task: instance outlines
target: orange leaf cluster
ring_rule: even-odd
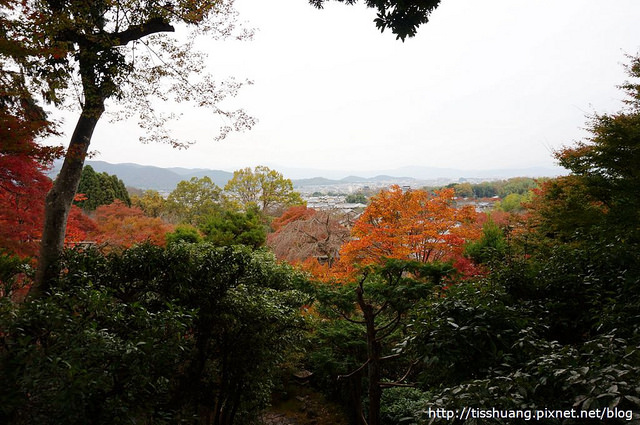
[[[305,207],[304,205],[297,205],[288,208],[283,214],[272,221],[271,226],[274,232],[278,232],[282,228],[288,224],[300,220],[305,220],[313,216],[316,212],[314,209]]]
[[[351,232],[352,240],[345,244],[340,252],[341,262],[364,265],[381,262],[385,258],[409,259],[424,262],[452,259],[460,255],[466,241],[479,237],[480,229],[476,222],[477,213],[471,206],[456,208],[454,202],[454,189],[437,190],[434,195],[422,190],[412,190],[404,191],[395,185],[391,189],[383,191],[371,198],[369,206],[355,224]]]
[[[138,243],[149,242],[155,245],[164,246],[165,242],[165,235],[169,232],[173,231],[173,226],[164,222],[162,219],[158,218],[147,217],[141,209],[136,207],[128,207],[121,200],[116,200],[111,204],[98,207],[95,212],[94,218],[98,229],[92,235],[99,244],[106,244],[111,247],[118,247],[127,248]]]

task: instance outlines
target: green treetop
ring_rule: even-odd
[[[263,213],[268,215],[273,213],[279,209],[294,205],[299,205],[304,203],[299,193],[293,191],[293,185],[290,179],[286,179],[282,174],[265,166],[258,166],[253,170],[247,167],[243,169],[234,171],[233,178],[229,181],[225,187],[225,191],[229,193],[230,198],[239,204],[241,208],[248,209],[252,205],[256,205],[261,209]]]

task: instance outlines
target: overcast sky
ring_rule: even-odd
[[[253,41],[206,44],[213,74],[252,79],[255,85],[245,87],[232,104],[243,107],[260,121],[252,131],[232,134],[221,143],[212,140],[216,130],[206,114],[188,110],[181,132],[199,142],[187,150],[175,150],[167,146],[138,143],[135,126],[130,123],[112,124],[103,119],[96,129],[91,149],[98,152],[94,159],[116,163],[129,162],[166,167],[210,168],[228,170],[263,164],[279,169],[297,168],[359,171],[414,166],[485,169],[553,166],[551,151],[585,136],[586,115],[593,112],[615,112],[621,108],[622,93],[615,88],[627,78],[622,67],[626,54],[636,54],[640,47],[640,0],[444,0],[417,36],[402,43],[389,32],[381,33],[374,26],[375,12],[360,5],[327,4],[324,10],[315,9],[304,0],[235,0],[241,20],[258,29]],[[70,116],[66,125],[73,126],[75,117]]]

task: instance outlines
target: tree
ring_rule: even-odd
[[[305,320],[300,313],[302,305],[309,302],[308,296],[296,289],[304,283],[304,276],[277,262],[269,253],[238,247],[215,248],[209,244],[173,244],[166,249],[146,244],[106,255],[95,249],[65,251],[61,257],[63,273],[51,284],[52,295],[21,304],[0,298],[0,382],[0,423],[53,425],[58,424],[175,424],[179,423],[221,425],[258,423],[258,414],[268,403],[286,354],[301,343]]]
[[[94,262],[90,254],[80,254],[73,260],[64,262],[69,271],[64,282],[51,282],[51,292],[56,295],[19,304],[0,301],[0,319],[3,331],[0,337],[3,347],[0,353],[0,378],[3,383],[0,389],[0,422],[17,425],[33,424],[50,425],[59,424],[80,425],[89,423],[98,425],[134,423],[170,423],[173,415],[167,404],[176,367],[184,360],[185,349],[191,346],[192,312],[180,308],[167,299],[166,307],[159,310],[148,302],[127,303],[115,296],[115,290],[124,287],[131,290],[132,273],[126,273],[124,279],[116,273],[119,261],[126,264],[126,259],[114,258],[110,261]],[[136,290],[140,299],[158,297],[151,285]],[[113,279],[109,282],[95,274],[98,269]],[[92,270],[85,268],[87,263],[96,267]]]
[[[501,183],[498,187],[499,196],[504,197],[515,193],[521,195],[525,195],[538,186],[542,182],[545,180],[544,178],[540,179],[534,179],[526,177],[514,177],[516,178],[511,178]]]
[[[347,195],[345,199],[345,202],[350,203],[354,203],[367,204],[367,198],[365,194],[361,192],[360,193],[356,193]]]
[[[456,196],[462,197],[464,198],[468,198],[473,196],[473,189],[471,184],[466,182],[464,183],[459,183],[453,184],[446,186],[453,188],[455,191]]]
[[[160,140],[178,146],[186,146],[168,134],[162,125],[171,116],[154,111],[154,100],[188,100],[201,107],[208,107],[225,118],[227,123],[221,129],[220,138],[232,130],[242,130],[252,126],[253,120],[242,111],[223,111],[218,104],[227,97],[234,95],[243,83],[232,80],[218,85],[207,75],[199,79],[194,77],[202,72],[204,56],[193,49],[195,36],[201,34],[222,38],[236,34],[233,18],[232,0],[211,1],[195,0],[176,2],[145,2],[107,1],[89,2],[74,0],[63,2],[52,0],[22,2],[3,0],[3,5],[13,10],[2,14],[2,65],[14,76],[24,76],[24,82],[13,79],[11,87],[28,88],[31,93],[43,93],[45,101],[58,105],[70,99],[77,99],[81,112],[67,150],[62,168],[46,200],[46,214],[38,270],[38,285],[34,286],[34,294],[45,291],[49,280],[56,274],[55,261],[62,249],[66,224],[95,126],[105,110],[105,102],[110,99],[130,102],[131,107],[123,110],[125,116],[138,112],[141,124],[150,134],[145,140]],[[191,30],[191,36],[182,44],[168,39],[165,33],[175,31],[174,24]],[[169,84],[163,84],[164,77],[169,77]]]
[[[376,27],[382,31],[388,28],[400,39],[404,41],[406,37],[413,37],[417,33],[417,29],[420,25],[428,22],[431,12],[438,7],[441,0],[365,0],[365,3],[368,7],[377,9],[378,12],[375,21]],[[309,2],[319,8],[323,6],[326,0],[309,0]],[[347,4],[356,3],[356,0],[337,0]]]
[[[278,223],[279,229],[268,236],[267,243],[279,260],[283,259],[293,263],[301,263],[308,259],[318,262],[326,263],[330,267],[337,261],[340,248],[349,239],[349,229],[343,225],[343,216],[340,212],[330,210],[316,211],[312,209],[306,209],[312,214],[302,213],[298,220],[287,220],[286,224]],[[291,207],[296,209],[300,207]]]
[[[13,11],[18,7],[20,2],[16,0],[0,0],[0,140],[2,140],[2,155],[9,153],[15,155],[19,153],[26,154],[42,164],[54,159],[62,154],[61,148],[57,147],[52,148],[39,146],[33,142],[37,137],[55,133],[55,125],[47,119],[46,113],[33,97],[24,74],[16,67],[14,62],[23,60],[31,52],[22,37],[18,38],[14,36],[23,32],[22,24],[14,19],[15,15]]]
[[[464,254],[472,259],[479,264],[485,264],[491,261],[499,260],[503,259],[506,254],[507,248],[507,242],[501,228],[490,217],[483,225],[483,231],[482,236],[478,240],[469,242],[465,247]]]
[[[374,265],[364,269],[356,281],[338,285],[328,285],[322,284],[318,285],[319,310],[329,317],[339,321],[346,321],[364,328],[364,338],[367,348],[366,357],[358,368],[338,377],[343,380],[356,380],[355,386],[361,386],[361,373],[366,367],[367,373],[368,416],[365,420],[362,410],[355,413],[359,424],[381,425],[380,415],[382,392],[384,388],[409,387],[416,385],[406,381],[417,361],[409,360],[399,361],[403,354],[404,331],[409,322],[409,314],[419,306],[421,301],[436,293],[435,289],[442,289],[443,279],[454,270],[449,264],[437,263],[422,263],[414,261],[387,260],[384,265]],[[397,376],[389,377],[383,375],[398,371]],[[356,408],[361,409],[362,403],[355,402]],[[396,366],[384,366],[395,362]]]
[[[494,208],[501,211],[512,213],[523,212],[527,203],[531,201],[534,192],[528,192],[524,194],[520,194],[515,192],[507,195],[500,201],[495,204]]]
[[[166,234],[166,241],[167,245],[183,242],[192,243],[199,243],[203,242],[203,238],[198,229],[193,226],[186,224],[176,226],[175,230]]]
[[[124,183],[114,175],[110,175],[105,172],[101,173],[96,173],[92,167],[88,165],[83,168],[78,188],[78,193],[84,195],[84,199],[76,202],[78,206],[86,211],[92,211],[101,205],[108,205],[112,203],[117,199],[121,201],[128,206],[132,205]]]
[[[43,172],[51,161],[62,154],[61,149],[43,147],[34,142],[38,137],[53,133],[55,129],[52,123],[47,120],[45,112],[37,103],[29,91],[24,75],[15,68],[8,55],[20,58],[29,52],[21,39],[15,39],[11,36],[21,31],[20,26],[12,18],[12,9],[18,6],[18,2],[13,0],[0,0],[0,243],[0,247],[21,256],[34,255],[41,232],[42,198],[50,184]]]
[[[472,186],[473,193],[476,198],[483,198],[497,196],[498,192],[497,185],[492,182],[483,182]]]
[[[152,190],[145,190],[140,197],[140,195],[131,195],[131,205],[143,210],[146,215],[150,217],[163,217],[168,215],[168,209],[167,202],[158,191]]]
[[[224,197],[220,188],[207,176],[200,178],[194,177],[187,181],[183,181],[179,182],[176,188],[170,194],[167,199],[167,208],[174,221],[198,226],[204,223],[209,216],[214,215],[221,210],[224,202]]]
[[[229,193],[230,198],[234,200],[240,204],[242,208],[249,208],[250,205],[256,205],[267,215],[274,213],[277,209],[291,206],[303,204],[304,202],[298,193],[293,190],[293,185],[290,179],[285,179],[283,175],[265,166],[258,166],[253,170],[248,167],[244,169],[234,171],[234,175],[225,186],[225,191]]]
[[[38,248],[38,242],[41,237],[44,212],[44,200],[47,192],[51,186],[51,180],[43,173],[54,151],[40,148],[36,143],[29,139],[20,140],[16,139],[19,135],[12,135],[3,146],[0,156],[0,247],[19,256],[36,256]],[[93,223],[76,207],[72,207],[67,227],[67,235],[66,242],[81,241],[86,238],[86,233],[93,229]]]
[[[340,253],[342,262],[363,264],[380,263],[385,258],[416,260],[422,262],[441,260],[447,260],[461,253],[465,243],[479,235],[479,231],[475,225],[476,214],[472,207],[465,207],[458,209],[453,205],[454,189],[442,189],[433,196],[422,190],[403,191],[399,186],[394,186],[390,189],[382,191],[370,199],[370,204],[354,225],[351,232],[352,240],[345,244]]]
[[[22,141],[23,145],[15,150],[3,148],[0,157],[0,246],[14,252],[19,255],[33,255],[41,230],[38,226],[42,221],[43,208],[42,198],[50,185],[49,179],[43,174],[44,167],[31,156],[24,152],[35,145],[32,141]]]
[[[95,212],[94,217],[97,228],[92,234],[98,243],[107,244],[112,247],[127,248],[135,244],[146,242],[162,246],[166,243],[166,234],[173,230],[173,227],[159,218],[146,217],[140,208],[126,206],[121,200],[116,200],[111,204],[98,207]]]
[[[591,138],[557,152],[558,160],[573,173],[542,183],[531,203],[531,229],[504,242],[497,228],[486,227],[484,236],[478,243],[470,245],[468,253],[483,261],[491,261],[496,253],[505,260],[493,262],[491,270],[482,280],[464,282],[449,288],[446,296],[435,300],[417,316],[411,342],[415,355],[423,359],[425,368],[420,380],[425,391],[423,404],[414,411],[415,418],[424,407],[455,409],[465,406],[490,404],[500,409],[529,408],[592,410],[612,406],[630,411],[640,406],[640,390],[628,382],[638,382],[638,344],[637,319],[640,309],[637,302],[640,276],[638,225],[639,114],[640,86],[636,81],[623,85],[629,95],[627,109],[615,114],[591,116]],[[640,60],[634,58],[630,67],[632,78],[640,77]],[[530,244],[521,256],[517,245]],[[429,423],[423,416],[417,423]],[[610,422],[624,423],[621,417]]]
[[[264,245],[266,238],[266,230],[263,224],[258,211],[254,208],[243,212],[238,212],[227,210],[207,217],[200,228],[205,235],[204,239],[216,246],[243,245],[256,249]]]
[[[545,182],[537,192],[531,204],[533,224],[543,238],[543,242],[551,240],[566,242],[581,243],[595,236],[609,239],[614,244],[637,244],[640,239],[640,151],[640,56],[632,58],[627,71],[632,80],[621,86],[627,94],[626,108],[616,114],[595,114],[590,118],[589,129],[592,136],[570,147],[566,147],[554,153],[560,164],[571,171],[570,175]]]
[[[555,154],[561,165],[571,171],[573,176],[584,186],[585,192],[593,202],[600,203],[605,213],[603,217],[608,226],[615,228],[617,234],[625,234],[638,240],[640,228],[637,224],[640,220],[640,66],[640,56],[630,57],[630,63],[627,67],[627,73],[633,79],[620,86],[627,94],[626,109],[614,114],[596,114],[592,117],[589,129],[592,135],[589,139],[578,143],[572,147],[566,147]],[[635,222],[636,226],[627,226]]]
[[[316,210],[309,208],[304,205],[297,205],[290,207],[286,210],[280,216],[273,219],[271,223],[271,227],[274,232],[276,232],[284,226],[291,222],[303,219],[306,219],[312,216],[316,213]]]

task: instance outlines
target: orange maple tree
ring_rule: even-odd
[[[456,209],[453,188],[436,191],[434,195],[422,190],[410,190],[404,191],[398,186],[393,186],[388,190],[384,190],[370,199],[370,204],[354,225],[351,232],[352,240],[344,244],[340,252],[341,262],[364,265],[381,262],[385,258],[409,259],[423,262],[452,260],[461,255],[465,242],[479,237],[480,229],[476,222],[477,214],[471,205]]]
[[[173,226],[158,218],[147,217],[141,209],[136,207],[128,207],[121,200],[116,200],[111,204],[98,207],[95,212],[94,219],[96,223],[97,229],[92,235],[96,242],[112,247],[119,247],[126,248],[138,243],[149,242],[155,245],[163,246],[165,243],[165,235],[169,232],[174,231]]]
[[[317,212],[313,208],[308,208],[304,205],[296,205],[290,207],[282,213],[282,215],[276,218],[271,222],[271,226],[274,232],[278,232],[281,228],[292,222],[300,220],[305,220],[313,216]]]

